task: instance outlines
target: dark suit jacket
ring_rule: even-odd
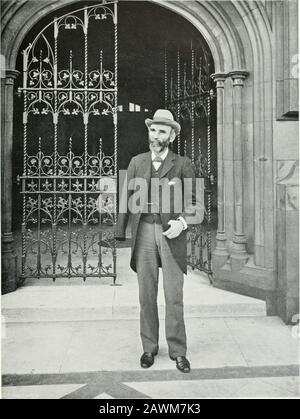
[[[180,156],[169,150],[161,171],[160,177],[160,181],[169,186],[169,196],[170,202],[168,212],[160,212],[162,223],[163,231],[166,231],[170,226],[167,222],[177,219],[180,215],[185,219],[188,225],[201,223],[204,215],[204,205],[203,186],[196,195],[195,182],[196,184],[194,168],[189,158],[185,156]],[[119,186],[123,195],[123,200],[127,198],[126,204],[139,188],[140,180],[144,180],[148,186],[150,182],[151,170],[151,151],[137,155],[132,158],[128,167],[127,174],[127,178],[123,184]],[[126,210],[119,211],[116,233],[116,239],[125,239],[125,232],[130,213],[132,217],[132,248],[130,266],[136,272],[136,266],[134,253],[137,233],[142,211],[132,214],[130,206],[126,205]],[[173,255],[183,272],[186,273],[187,269],[186,229],[176,238],[167,240]],[[192,179],[193,189],[186,199],[184,199],[184,179]],[[148,191],[139,191],[139,196],[146,202],[148,199]]]

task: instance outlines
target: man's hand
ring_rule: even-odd
[[[179,220],[171,220],[167,223],[170,225],[170,228],[164,232],[162,234],[166,236],[167,238],[172,239],[178,237],[183,230],[183,223]]]

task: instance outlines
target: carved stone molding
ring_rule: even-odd
[[[233,82],[233,86],[239,86],[243,87],[245,79],[248,77],[249,73],[248,71],[244,70],[234,70],[228,73],[228,76],[232,78]]]
[[[16,70],[12,69],[7,69],[5,72],[6,84],[13,84],[15,79],[19,76],[20,72]]]

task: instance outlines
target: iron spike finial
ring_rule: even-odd
[[[102,139],[100,136],[99,141],[99,154],[101,160],[102,150]]]
[[[71,156],[72,150],[72,137],[70,137],[69,140],[69,156]]]
[[[103,58],[103,51],[101,48],[100,53],[100,74],[102,72]]]

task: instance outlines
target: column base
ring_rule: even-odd
[[[243,235],[240,236],[236,234],[233,240],[233,245],[232,252],[230,256],[231,269],[234,271],[239,271],[245,266],[249,259],[249,255],[247,254],[246,247],[246,237]]]
[[[215,269],[218,269],[222,267],[227,261],[229,257],[229,254],[226,247],[226,242],[227,240],[224,232],[223,231],[219,231],[217,232],[216,241],[216,247],[214,251],[212,253],[212,263]]]
[[[230,260],[231,268],[233,271],[240,271],[246,264],[249,258],[249,257],[246,252],[241,254],[237,253],[236,254],[234,253],[230,256]]]
[[[215,269],[217,270],[221,268],[228,260],[229,256],[229,254],[224,252],[218,252],[217,248],[212,254],[212,260],[213,270]]]
[[[4,234],[2,237],[2,247],[1,262],[2,266],[1,275],[1,290],[2,294],[4,294],[15,291],[18,287],[17,266],[17,257],[14,252],[12,248],[12,244],[13,240],[12,238],[12,234]]]
[[[2,264],[1,281],[1,290],[2,294],[4,294],[15,291],[16,290],[18,286],[17,271],[17,266],[16,268],[17,263],[16,258],[18,257],[11,252],[8,253],[2,252],[2,256],[1,260]]]
[[[228,261],[229,255],[229,254],[226,249],[219,247],[221,248],[216,247],[216,248],[212,253],[212,262],[214,269],[218,270],[219,269]]]

